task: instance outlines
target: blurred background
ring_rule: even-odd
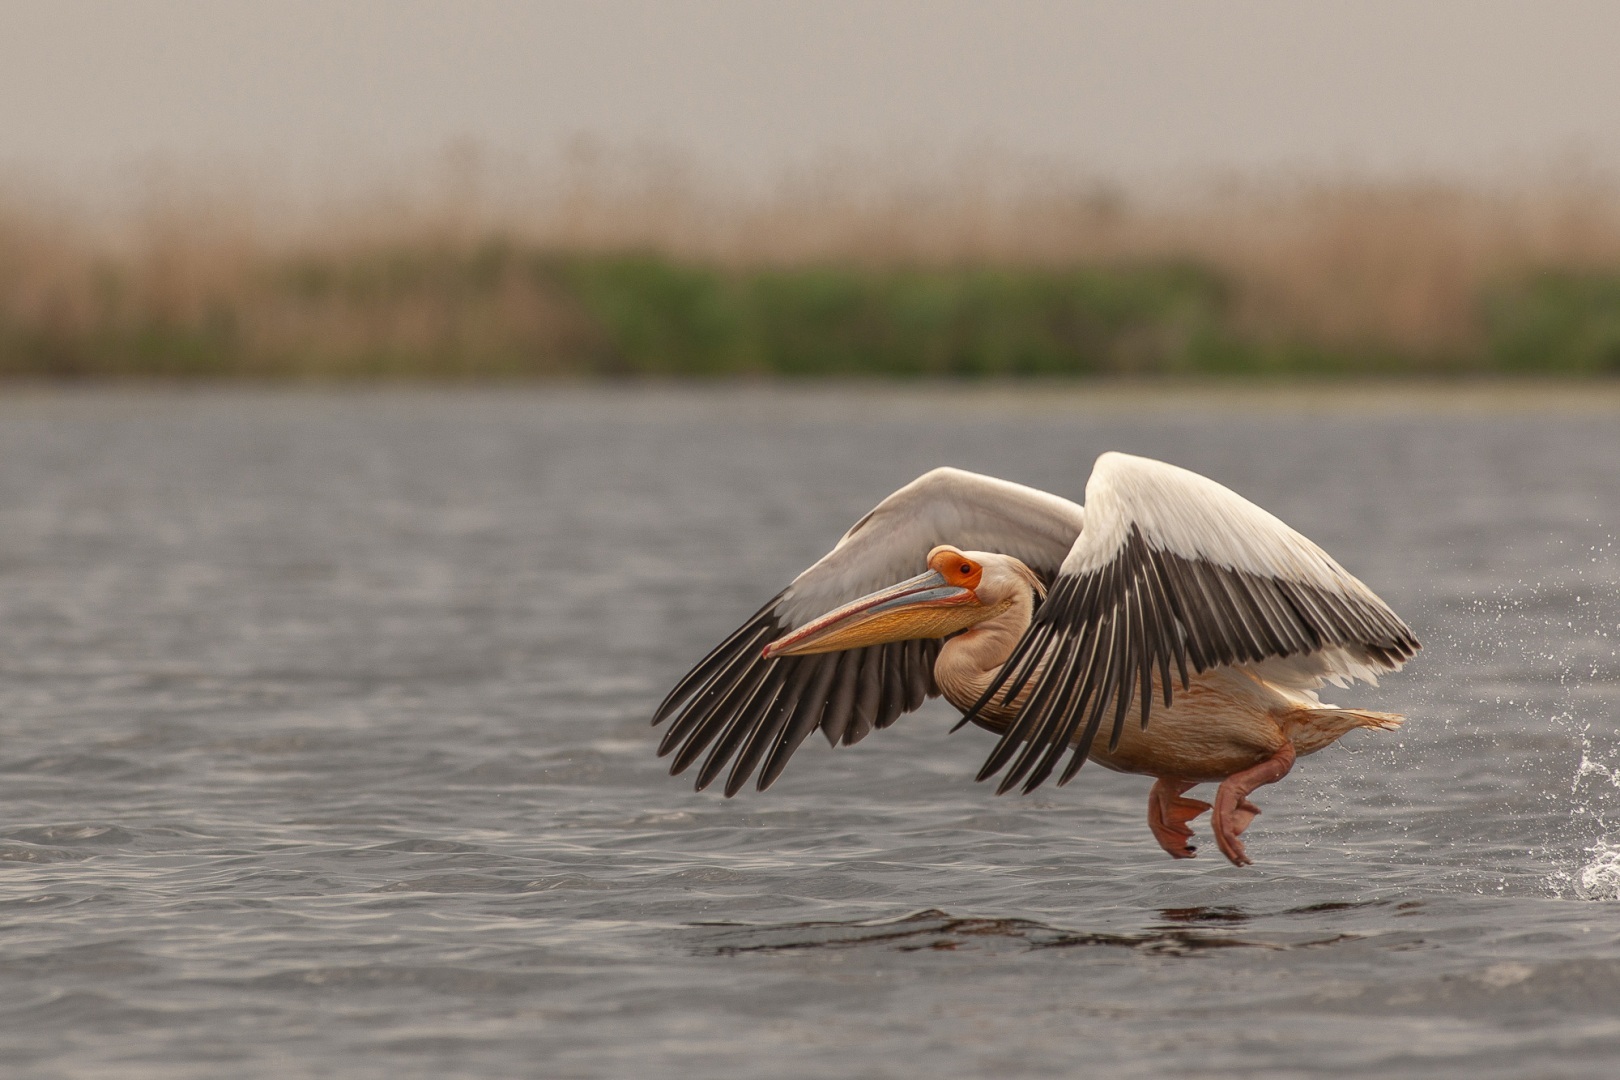
[[[899,376],[1512,373],[1588,376],[1620,374],[1620,8],[1599,0],[1160,3],[926,0],[769,4],[738,0],[553,2],[389,0],[0,0],[0,375],[13,378],[498,379],[562,376]]]

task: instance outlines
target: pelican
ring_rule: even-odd
[[[1217,847],[1236,866],[1251,863],[1240,837],[1260,811],[1249,795],[1289,774],[1297,758],[1328,747],[1352,729],[1394,729],[1403,717],[1324,704],[1315,691],[1398,670],[1421,647],[1410,629],[1382,600],[1314,543],[1256,505],[1206,477],[1163,462],[1109,451],[1097,459],[1086,485],[1084,506],[1030,487],[953,468],[936,468],[895,492],[852,526],[834,547],[693,667],[656,710],[654,725],[673,719],[658,748],[677,776],[705,755],[695,782],[701,792],[730,765],[723,792],[732,797],[758,769],[758,790],[768,789],[809,734],[819,728],[832,745],[852,745],[941,694],[970,722],[1000,735],[977,779],[1003,774],[996,793],[1036,790],[1069,754],[1058,783],[1068,783],[1088,759],[1113,770],[1153,777],[1146,820],[1160,847],[1177,860],[1195,856],[1190,823],[1212,805],[1185,795],[1195,784],[1217,783],[1210,823]]]

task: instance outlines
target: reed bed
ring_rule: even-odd
[[[472,183],[423,194],[377,191],[314,211],[276,212],[266,202],[173,194],[126,213],[87,215],[18,194],[0,198],[0,376],[15,378],[485,379],[572,376],[904,376],[1302,374],[1620,374],[1620,193],[1606,183],[1565,181],[1500,191],[1411,183],[1227,184],[1152,200],[1055,176],[1006,184],[983,181],[844,183],[827,176],[801,177],[760,196],[725,195],[667,172],[639,182],[581,171],[496,197]]]

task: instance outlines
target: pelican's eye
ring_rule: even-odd
[[[931,562],[932,567],[951,585],[974,590],[978,586],[982,575],[982,568],[975,561],[965,558],[958,552],[938,552]]]

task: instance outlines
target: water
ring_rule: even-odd
[[[1620,411],[1604,404],[1360,398],[1348,402],[950,393],[570,390],[479,394],[14,396],[0,403],[0,1052],[13,1076],[1166,1076],[1613,1076],[1620,1058],[1620,600]],[[1002,799],[970,780],[993,737],[946,731],[953,714],[939,702],[849,751],[809,742],[768,795],[697,795],[653,758],[648,712],[682,670],[887,492],[932,465],[952,462],[1079,497],[1091,459],[1107,447],[1165,457],[1231,483],[1327,546],[1407,617],[1428,646],[1409,672],[1334,699],[1411,716],[1401,733],[1351,736],[1264,793],[1249,869],[1165,858],[1144,827],[1146,780],[1087,769],[1070,787]]]

